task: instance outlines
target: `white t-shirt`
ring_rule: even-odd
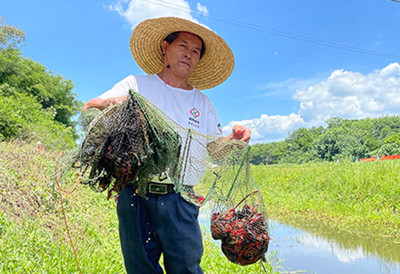
[[[199,133],[214,137],[222,137],[222,132],[218,117],[215,109],[209,98],[200,91],[194,88],[191,90],[186,90],[172,87],[166,84],[156,75],[147,75],[135,76],[131,75],[116,84],[113,88],[98,97],[102,99],[106,99],[111,97],[124,96],[128,95],[131,89],[138,92],[162,111],[183,128],[190,128]],[[204,137],[197,135],[195,141],[191,142],[189,153],[185,158],[186,166],[180,178],[184,178],[182,184],[187,185],[197,185],[203,176],[206,169],[205,163],[206,153],[206,145],[210,140]],[[187,131],[181,131],[182,143],[185,144]]]
[[[187,90],[171,87],[156,75],[141,75],[135,76],[131,75],[116,84],[113,88],[98,97],[104,99],[112,97],[123,96],[128,95],[130,89],[138,92],[176,122],[183,128],[191,128],[197,132],[205,135],[218,136],[222,136],[221,126],[215,109],[212,103],[208,97],[200,91],[194,88],[191,90]]]

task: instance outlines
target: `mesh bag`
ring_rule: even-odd
[[[210,216],[212,237],[222,240],[221,248],[228,259],[237,264],[246,265],[257,261],[262,258],[267,250],[269,240],[268,236],[267,217],[259,190],[251,175],[249,160],[249,146],[246,142],[203,135],[189,129],[181,127],[150,102],[136,92],[131,91],[125,102],[111,106],[102,111],[95,109],[88,109],[81,115],[80,122],[84,135],[79,146],[58,160],[56,173],[64,184],[68,183],[69,176],[77,170],[83,183],[98,191],[108,191],[108,198],[121,192],[127,184],[134,183],[139,195],[146,196],[146,186],[149,181],[159,181],[173,184],[175,192],[179,193],[188,201],[200,207],[207,203],[211,209]]]
[[[268,249],[269,239],[267,220],[267,216],[262,198],[261,192],[253,179],[252,179],[249,160],[249,152],[250,146],[244,149],[230,148],[230,154],[225,158],[226,162],[221,165],[221,170],[217,173],[219,177],[215,184],[210,190],[213,194],[211,214],[210,229],[213,239],[217,240],[221,240],[221,249],[225,256],[232,262],[241,265],[247,265],[252,264],[264,258]]]
[[[264,215],[264,214],[258,211],[259,200],[256,205],[249,205],[246,202],[240,210],[239,206],[243,201],[251,195],[255,194],[259,194],[261,200],[261,193],[257,190],[250,194],[237,205],[233,208],[221,212],[217,211],[213,213],[211,220],[211,232],[213,239],[222,241],[221,247],[222,251],[230,261],[240,265],[245,265],[252,264],[265,257],[265,254],[268,249],[269,240],[268,229]]]

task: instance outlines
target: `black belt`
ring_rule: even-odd
[[[173,184],[165,184],[153,182],[148,182],[146,185],[146,192],[150,194],[159,194],[164,195],[170,193],[175,193],[174,186]],[[133,187],[137,189],[139,187],[137,182],[133,182],[135,183],[132,183]]]

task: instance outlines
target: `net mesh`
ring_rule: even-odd
[[[108,191],[108,198],[118,194],[129,184],[134,184],[139,195],[146,196],[148,181],[173,184],[175,192],[181,193],[182,197],[200,207],[207,203],[210,210],[210,231],[213,238],[221,241],[221,248],[226,257],[232,262],[242,265],[252,264],[263,258],[268,248],[269,239],[266,213],[259,188],[251,176],[249,157],[250,148],[247,143],[237,140],[229,140],[200,134],[190,129],[181,127],[150,102],[132,90],[125,102],[111,106],[102,111],[95,109],[88,109],[81,116],[80,121],[84,134],[81,144],[74,150],[65,154],[58,164],[58,174],[62,178],[78,170],[83,183],[98,191]]]

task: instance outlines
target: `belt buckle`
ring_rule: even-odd
[[[148,192],[152,194],[168,194],[167,185],[163,185],[159,184],[149,183],[149,188]]]

